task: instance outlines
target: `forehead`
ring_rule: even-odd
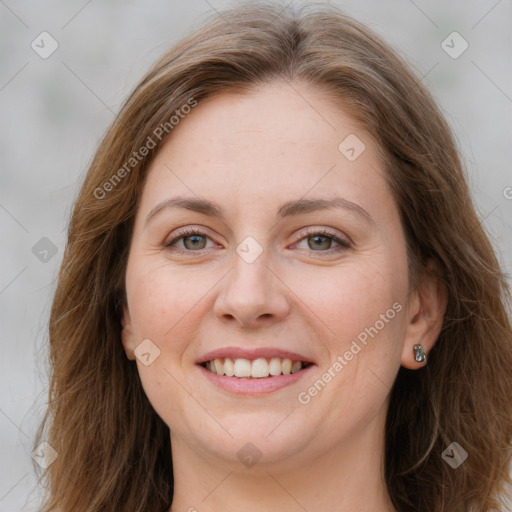
[[[325,160],[332,156],[332,150],[337,150],[340,142],[350,134],[358,135],[362,138],[369,138],[363,128],[337,105],[331,101],[323,90],[299,84],[292,85],[285,82],[273,82],[255,87],[249,92],[243,94],[227,93],[208,98],[200,103],[173,131],[164,148],[176,152],[178,145],[188,149],[194,144],[196,151],[200,149],[202,157],[207,151],[219,158],[228,158],[243,149],[249,155],[258,155],[258,160],[293,159],[300,163],[304,156]],[[260,152],[262,143],[268,151]]]
[[[215,196],[216,200],[224,204],[240,202],[249,204],[274,202],[279,203],[309,195],[317,196],[342,195],[354,201],[386,200],[385,182],[377,145],[365,130],[338,105],[334,104],[321,89],[283,82],[255,86],[251,92],[242,94],[229,93],[210,98],[200,103],[176,126],[150,165],[141,207],[151,208],[150,203],[163,199],[172,192],[207,197]]]

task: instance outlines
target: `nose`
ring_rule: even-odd
[[[254,261],[249,263],[235,253],[233,268],[222,282],[222,288],[214,304],[214,312],[217,317],[225,321],[235,320],[243,327],[258,327],[283,319],[288,315],[290,310],[286,286],[269,266],[269,261],[264,252]]]

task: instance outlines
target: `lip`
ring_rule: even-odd
[[[296,383],[312,370],[315,365],[312,364],[295,373],[286,375],[273,376],[265,378],[244,378],[221,376],[213,373],[199,364],[197,367],[210,382],[221,389],[232,394],[243,395],[261,395],[271,393]],[[275,357],[281,357],[276,355]]]
[[[235,359],[242,358],[252,360],[259,358],[268,358],[277,357],[282,359],[287,358],[291,359],[293,361],[301,361],[307,363],[313,363],[315,362],[303,355],[293,352],[272,347],[261,347],[252,349],[237,347],[225,347],[208,352],[200,357],[196,362],[197,366],[214,359],[229,358]]]

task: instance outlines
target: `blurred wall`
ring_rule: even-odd
[[[35,429],[44,411],[47,389],[44,342],[51,298],[65,242],[65,232],[71,206],[99,139],[115,116],[123,100],[155,59],[187,32],[199,26],[206,16],[230,4],[222,0],[152,1],[26,1],[0,0],[0,228],[3,236],[0,252],[0,308],[2,332],[0,367],[1,394],[0,399],[0,512],[36,509],[37,496],[31,452]],[[353,0],[330,2],[369,25],[404,55],[435,95],[454,129],[463,153],[471,186],[482,217],[507,272],[512,268],[512,149],[511,138],[512,116],[512,3],[508,0],[431,0]]]

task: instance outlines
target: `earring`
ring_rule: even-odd
[[[422,345],[414,345],[413,349],[415,353],[415,359],[417,362],[426,363],[427,361],[427,355]]]

